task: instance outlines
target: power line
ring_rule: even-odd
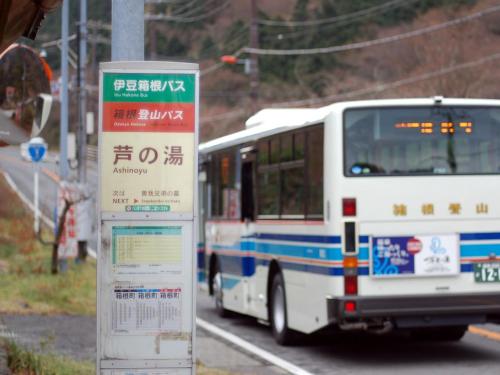
[[[178,9],[174,9],[173,14],[171,15],[175,16],[179,16],[184,10],[189,8],[189,7],[194,4],[199,0],[192,0],[188,2],[181,5]]]
[[[430,26],[404,33],[398,34],[393,36],[385,37],[373,40],[342,45],[307,49],[288,49],[284,50],[274,49],[265,49],[245,47],[242,51],[250,54],[265,55],[273,55],[278,56],[289,55],[303,55],[320,54],[340,52],[364,48],[402,40],[408,38],[422,35],[440,30],[466,22],[476,19],[500,10],[500,5],[498,5],[476,13],[460,18],[449,21],[439,24]]]
[[[62,42],[62,38],[60,38],[55,40],[47,42],[41,44],[41,48],[45,48],[55,46],[59,46]],[[77,38],[77,34],[73,34],[68,37],[68,41],[71,41],[76,39]]]
[[[209,4],[210,0],[203,2],[197,6],[192,6],[198,2],[198,0],[192,0],[188,2],[187,2],[177,9],[174,9],[171,16],[173,17],[177,17],[182,18],[195,15],[201,11],[204,11]],[[215,0],[216,3],[217,0]]]
[[[387,83],[378,84],[367,88],[355,90],[348,92],[321,98],[308,99],[302,100],[290,101],[272,104],[271,107],[285,107],[306,106],[320,104],[325,102],[329,102],[356,97],[368,94],[380,92],[406,85],[415,83],[448,74],[457,71],[470,68],[500,59],[500,52],[479,59],[461,64],[455,65],[403,79]]]
[[[328,18],[302,21],[280,21],[259,19],[256,21],[260,24],[268,26],[294,26],[292,27],[301,26],[310,26],[349,20],[350,22],[354,19],[365,17],[378,12],[386,10],[388,8],[396,7],[409,4],[420,0],[391,0],[391,1],[368,8],[350,13]]]
[[[230,39],[227,41],[214,41],[214,44],[208,48],[203,51],[208,54],[208,52],[210,52],[220,47],[218,43],[224,42],[224,47],[228,50],[233,50],[236,48],[238,48],[238,44],[244,44],[242,42],[247,40],[248,36],[246,35],[249,31],[248,28],[244,28],[232,34]],[[244,46],[242,45],[242,46],[240,48]]]
[[[219,6],[212,9],[212,10],[200,15],[192,17],[176,17],[159,14],[145,14],[143,18],[147,21],[155,21],[160,20],[167,21],[171,21],[183,23],[189,23],[198,21],[203,19],[208,18],[217,13],[220,12],[230,5],[230,0],[227,0]]]
[[[280,107],[292,107],[318,105],[327,102],[331,103],[335,101],[357,97],[373,93],[377,93],[407,85],[431,79],[457,71],[470,68],[500,59],[500,52],[473,61],[440,69],[415,76],[387,83],[379,84],[366,88],[335,95],[319,98],[301,100],[273,103],[269,107],[279,108]],[[216,115],[208,117],[204,117],[200,123],[205,123],[218,120],[237,117],[244,114],[244,110],[240,109],[234,111],[226,112]]]
[[[397,4],[391,8],[387,8],[379,9],[376,11],[363,13],[356,17],[349,18],[343,19],[339,19],[329,24],[322,26],[319,31],[322,33],[327,30],[338,28],[345,25],[351,25],[359,20],[367,18],[378,13],[382,13],[386,12],[402,7],[406,7],[417,1],[422,1],[420,0],[407,0],[407,2],[403,4]],[[313,31],[309,28],[305,28],[298,30],[289,32],[287,31],[277,31],[273,33],[268,33],[263,39],[267,41],[273,40],[271,41],[282,41],[293,38],[298,37],[302,37],[309,34]]]

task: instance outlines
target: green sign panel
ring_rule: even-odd
[[[105,102],[151,102],[174,103],[194,103],[195,99],[195,75],[191,74],[158,74],[122,73],[104,73],[103,91]]]

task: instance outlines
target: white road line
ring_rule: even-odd
[[[20,190],[7,172],[3,171],[2,172],[7,182],[12,189],[17,194],[24,204],[28,206],[31,211],[35,212],[35,207],[31,202]],[[41,218],[44,223],[52,229],[54,229],[55,225],[53,221],[46,216],[40,211]],[[97,254],[95,250],[89,247],[88,247],[87,251],[90,256],[95,259],[97,258]]]
[[[270,363],[287,371],[291,374],[298,375],[313,375],[313,374],[295,365],[248,342],[228,332],[197,317],[196,320],[196,324],[200,327],[226,340],[259,357]]]

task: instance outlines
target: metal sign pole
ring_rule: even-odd
[[[62,41],[61,56],[61,89],[60,93],[61,101],[60,126],[60,158],[59,156],[60,169],[59,173],[61,180],[65,180],[68,178],[69,170],[67,154],[68,122],[69,121],[68,106],[69,102],[68,97],[69,92],[68,89],[68,60],[69,16],[69,0],[64,0],[62,7],[62,24],[61,31],[62,33],[61,37]]]
[[[39,170],[38,163],[35,163],[34,170],[34,204],[35,208],[34,213],[34,231],[35,233],[39,233],[40,227],[40,222],[39,201]]]
[[[40,223],[39,200],[39,163],[45,155],[47,149],[47,145],[42,139],[37,137],[32,139],[28,145],[28,152],[32,161],[34,165],[34,204],[35,208],[34,213],[34,229],[35,233],[38,233],[40,229]]]

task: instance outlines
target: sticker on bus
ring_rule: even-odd
[[[393,236],[372,237],[371,242],[371,274],[376,277],[411,276],[440,276],[455,275],[459,273],[459,243],[458,236],[454,234],[446,234],[444,235]]]

